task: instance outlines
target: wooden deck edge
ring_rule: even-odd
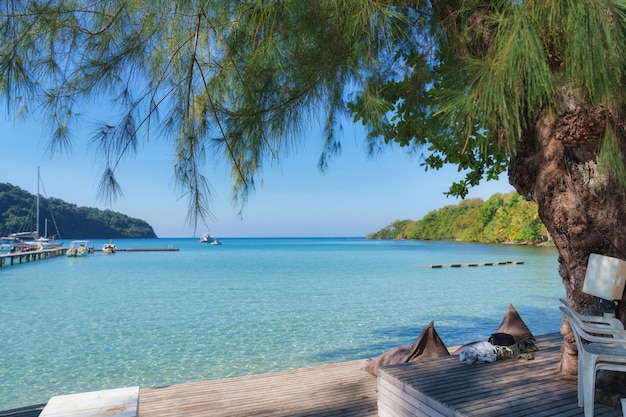
[[[446,406],[426,395],[416,390],[409,385],[405,385],[399,386],[379,377],[378,384],[378,407],[380,416],[382,410],[385,415],[392,416],[438,417],[463,417],[463,415],[455,412]]]
[[[192,415],[196,417],[238,417],[245,416],[282,417],[286,416],[347,417],[377,417],[377,379],[363,369],[368,360],[360,360],[254,375],[207,381],[201,381],[163,387],[142,389],[140,393],[139,410],[139,417],[186,417]]]
[[[379,394],[378,405],[380,415],[386,417],[523,417],[531,416],[552,417],[564,417],[583,416],[583,409],[577,406],[576,378],[565,378],[559,373],[557,367],[560,358],[562,337],[558,332],[537,337],[538,350],[534,360],[515,359],[499,361],[492,363],[470,365],[460,362],[458,355],[388,366],[379,370],[378,385]],[[620,411],[595,403],[595,413],[596,417],[623,417]]]

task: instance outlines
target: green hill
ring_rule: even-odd
[[[405,239],[428,240],[452,240],[470,242],[520,244],[551,244],[550,238],[545,227],[539,218],[536,204],[528,201],[513,191],[509,194],[495,194],[485,202],[481,199],[468,199],[457,205],[450,205],[429,213],[420,220],[398,220],[377,232],[367,235],[371,239]]]
[[[40,234],[44,235],[45,219],[48,218],[48,234],[52,236],[59,232],[57,238],[67,239],[78,238],[103,238],[107,239],[120,238],[156,238],[153,228],[145,221],[129,217],[123,214],[109,210],[102,210],[94,208],[80,207],[55,198],[45,198],[40,196],[39,210],[40,214]],[[19,232],[28,232],[36,230],[36,196],[8,183],[0,183],[0,231],[3,237],[10,233]]]

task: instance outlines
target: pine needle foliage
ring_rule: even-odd
[[[188,199],[190,221],[195,225],[210,218],[210,180],[203,175],[207,163],[225,163],[231,170],[235,203],[242,206],[266,163],[274,163],[298,150],[307,130],[320,119],[325,128],[321,168],[341,149],[335,136],[348,92],[375,66],[383,48],[401,38],[402,17],[388,1],[322,0],[312,2],[268,0],[227,1],[223,0],[116,0],[14,0],[0,5],[0,88],[9,109],[48,114],[51,153],[69,149],[82,110],[93,100],[107,104],[115,118],[102,124],[93,133],[94,150],[104,163],[101,190],[107,198],[114,199],[122,190],[115,176],[119,164],[152,139],[170,141],[176,156],[174,176],[182,194]]]

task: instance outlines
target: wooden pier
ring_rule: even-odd
[[[49,249],[32,251],[20,252],[0,255],[0,268],[7,266],[11,266],[54,257],[65,255],[68,248],[66,247],[58,247]],[[116,252],[178,252],[180,248],[133,248],[123,249],[117,248]],[[89,253],[102,252],[102,249],[98,249],[91,247],[89,249]]]
[[[55,248],[32,251],[21,252],[5,254],[0,255],[0,267],[9,266],[40,260],[58,256],[65,255],[67,248],[65,247],[57,247]]]
[[[118,252],[172,252],[179,251],[179,248],[130,248],[124,249],[116,248],[117,253]]]
[[[115,252],[176,252],[180,250],[179,248],[125,248],[117,248],[116,247]],[[103,250],[101,249],[93,249],[93,252],[103,252]]]

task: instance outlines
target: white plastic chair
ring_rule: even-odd
[[[578,312],[573,309],[564,299],[560,299],[560,302],[574,315],[581,321],[587,324],[592,325],[607,326],[611,328],[619,330],[623,330],[624,326],[622,322],[618,319],[614,317],[597,316],[585,315]]]
[[[595,322],[586,323],[579,318],[577,313],[570,307],[560,307],[567,317],[574,334],[579,353],[578,362],[578,405],[584,407],[585,417],[593,417],[596,375],[598,370],[605,370],[626,372],[626,332],[620,324],[621,329],[611,326],[619,326],[615,323],[611,324]],[[598,316],[584,316],[597,318]]]

